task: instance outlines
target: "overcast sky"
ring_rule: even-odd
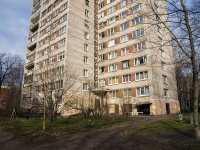
[[[29,25],[30,21],[30,16],[31,10],[32,0],[1,0],[0,9],[0,53],[4,52],[9,53],[16,54],[20,55],[24,60],[25,58],[27,41]]]

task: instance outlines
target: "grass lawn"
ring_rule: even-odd
[[[47,125],[45,126],[47,126],[46,131],[42,130],[42,122],[43,122],[42,118],[38,118],[24,119],[21,118],[13,119],[1,117],[0,120],[0,127],[14,134],[15,136],[20,137],[24,137],[27,139],[25,140],[43,141],[43,140],[59,138],[75,133],[85,131],[92,129],[103,128],[122,124],[126,124],[131,121],[127,118],[121,117],[115,117],[95,118],[84,118],[80,117],[64,118],[57,118],[57,120],[53,123],[52,123],[48,120],[46,121]]]
[[[127,130],[122,133],[121,136],[126,137],[138,135],[141,136],[145,135],[144,136],[152,134],[158,134],[163,133],[172,132],[176,131],[177,132],[192,128],[194,126],[190,124],[190,121],[189,114],[183,114],[183,122],[179,122],[181,121],[176,117],[168,118],[164,119],[151,123],[142,125],[144,126],[135,127],[137,128]]]

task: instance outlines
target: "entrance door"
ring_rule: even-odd
[[[166,103],[166,114],[170,114],[170,107],[169,103]]]
[[[119,105],[117,104],[115,104],[115,114],[119,115]]]
[[[95,99],[95,109],[100,109],[100,99]]]

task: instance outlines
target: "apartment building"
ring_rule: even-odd
[[[29,104],[32,102],[35,93],[39,92],[40,88],[32,84],[35,77],[43,78],[49,74],[41,70],[48,66],[56,75],[56,71],[69,69],[69,66],[74,69],[79,76],[81,87],[79,94],[83,94],[89,90],[89,83],[86,81],[93,81],[95,87],[92,91],[95,96],[94,104],[96,108],[104,107],[108,108],[109,113],[121,114],[126,111],[133,115],[137,115],[141,113],[156,115],[171,113],[178,113],[180,108],[177,96],[176,84],[173,61],[172,45],[165,46],[163,42],[170,38],[170,35],[166,34],[161,25],[152,25],[150,19],[143,14],[149,10],[145,5],[145,0],[96,0],[92,1],[86,0],[33,0],[32,13],[30,23],[29,41],[27,47],[27,51],[24,78],[23,94]],[[164,2],[154,0],[154,9],[161,12],[165,6]],[[61,79],[54,84],[62,88],[63,84]]]
[[[70,69],[70,71],[75,73],[75,75],[80,81],[79,85],[83,88],[76,92],[79,94],[88,90],[88,84],[84,81],[89,80],[94,81],[94,16],[94,1],[82,0],[75,1],[73,0],[33,0],[32,12],[31,13],[30,28],[27,48],[26,55],[26,61],[24,75],[23,96],[25,100],[23,102],[26,107],[30,107],[33,105],[33,101],[35,97],[42,89],[40,85],[43,81],[50,79],[48,87],[44,87],[50,89],[54,86],[57,88],[62,88],[64,83],[63,84],[63,79],[59,78],[60,74]],[[51,85],[52,81],[56,85]],[[51,76],[55,76],[51,78]]]
[[[172,45],[165,46],[164,41],[168,41],[170,35],[162,28],[162,24],[155,24],[151,17],[152,10],[146,5],[146,2],[151,2],[144,0],[98,0],[98,61],[98,70],[95,72],[98,77],[98,86],[108,90],[107,101],[110,113],[122,113],[126,107],[133,116],[142,113],[148,113],[156,115],[171,113],[178,113],[180,110],[177,94],[176,84],[173,61]],[[165,1],[151,1],[152,6],[155,11],[165,11]],[[160,16],[155,16],[156,18]]]

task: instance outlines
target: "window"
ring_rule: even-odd
[[[55,18],[58,14],[58,10],[55,10],[54,12],[54,16]]]
[[[135,44],[134,45],[133,47],[135,52],[136,51],[144,50],[146,47],[145,41],[143,41],[143,42]]]
[[[120,19],[126,18],[127,14],[126,16],[126,11],[123,11],[125,12],[120,13]]]
[[[104,11],[100,12],[98,15],[98,19],[102,18],[103,16],[104,18]]]
[[[168,89],[164,89],[164,96],[167,97],[168,97]]]
[[[56,89],[60,89],[63,88],[63,80],[59,81],[55,83],[56,85]]]
[[[116,17],[115,16],[113,17],[108,19],[108,25],[112,24],[112,23],[116,22]]]
[[[65,26],[61,28],[60,27],[59,34],[61,35],[65,33],[66,31],[66,26]]]
[[[50,64],[54,64],[54,57],[51,57],[50,60]]]
[[[87,51],[89,50],[89,45],[85,43],[84,44],[84,50]]]
[[[128,22],[126,22],[120,25],[120,31],[122,31],[128,28]]]
[[[131,12],[134,13],[138,12],[138,11],[142,10],[142,4],[140,4],[136,6],[132,8],[131,7]]]
[[[59,4],[59,0],[56,0],[54,4],[54,8],[55,7]]]
[[[49,22],[52,18],[52,16],[50,14],[47,18],[47,22]]]
[[[86,69],[83,70],[83,75],[84,77],[88,77],[88,70]]]
[[[99,39],[105,38],[104,37],[104,32],[103,32],[99,34]]]
[[[85,0],[85,5],[89,6],[89,0]]]
[[[111,39],[113,40],[108,41],[108,47],[114,46],[116,44],[116,40],[115,39]]]
[[[149,95],[149,87],[147,86],[145,87],[140,87],[136,89],[137,93],[136,91],[137,96],[145,96]]]
[[[136,73],[136,81],[143,80],[149,79],[148,78],[148,72],[147,71],[143,71],[143,72]]]
[[[98,80],[98,86],[101,87],[105,86],[105,79],[102,79]]]
[[[140,17],[136,17],[136,18],[132,20],[132,25],[136,25],[142,23],[143,23],[144,19],[143,21],[143,16],[138,16]]]
[[[104,2],[103,2],[98,5],[99,9],[103,8],[104,6]]]
[[[43,67],[47,66],[48,64],[48,60],[49,59],[43,61]]]
[[[164,51],[160,49],[160,56],[163,57],[164,57]]]
[[[45,80],[46,78],[46,72],[42,72],[42,79]]]
[[[118,96],[118,90],[113,90],[115,91],[110,91],[110,97],[113,98],[117,98]]]
[[[117,57],[117,50],[113,51],[108,53],[108,59],[112,59]]]
[[[83,83],[83,91],[88,91],[88,83]]]
[[[163,39],[160,37],[158,37],[158,44],[163,45]]]
[[[43,7],[45,7],[48,3],[46,0],[43,4]]]
[[[111,14],[111,13],[115,12],[115,6],[113,6],[109,8],[108,7],[107,14]]]
[[[45,24],[45,20],[42,20],[41,23],[40,27],[44,26]]]
[[[59,75],[63,74],[64,66],[61,66],[57,67],[57,75]]]
[[[45,39],[45,43],[48,43],[49,41],[49,37],[46,37]]]
[[[114,2],[116,0],[107,0],[107,4]]]
[[[55,50],[55,44],[53,44],[52,46],[51,44],[50,50],[53,51]]]
[[[52,10],[53,6],[51,4],[48,8],[48,12],[50,12]]]
[[[45,48],[44,51],[44,55],[47,55],[48,53],[48,48]]]
[[[49,26],[46,28],[46,32],[49,32],[51,30],[51,26]]]
[[[108,83],[109,85],[118,84],[118,77],[112,77],[108,79]]]
[[[40,41],[39,43],[39,47],[41,47],[43,45],[43,41]]]
[[[147,59],[146,56],[142,56],[142,57],[135,58],[134,61],[135,66],[142,65],[142,64],[146,64],[147,63]]]
[[[40,37],[44,34],[44,30],[42,30],[41,32],[40,30],[39,37]]]
[[[89,38],[89,34],[90,33],[86,32],[84,34],[85,39],[88,40]]]
[[[157,5],[155,3],[154,5],[154,9],[159,12],[159,9]]]
[[[67,14],[63,15],[60,19],[60,23],[61,23],[67,20]]]
[[[118,70],[118,65],[116,64],[112,64],[108,66],[109,73],[110,72]]]
[[[126,6],[126,0],[123,0],[123,1],[119,3],[119,7],[120,9]]]
[[[157,32],[160,32],[161,34],[161,28],[158,24],[157,26]]]
[[[61,11],[65,10],[68,6],[68,3],[67,2],[61,6]]]
[[[54,28],[58,25],[58,21],[54,21],[56,22],[53,22],[53,28]]]
[[[163,75],[162,74],[163,82],[164,83],[166,84],[167,82],[167,76]]]
[[[89,21],[85,20],[85,25],[84,23],[85,27],[89,28]]]
[[[36,69],[40,69],[41,65],[41,62],[37,63],[36,64]]]
[[[102,43],[98,45],[98,50],[103,50],[104,48],[104,43]]]
[[[127,61],[122,61],[122,69],[126,69],[130,68],[130,60],[125,60]]]
[[[47,10],[43,11],[41,17],[44,17],[46,15],[46,11]]]
[[[37,53],[37,58],[41,58],[42,56],[42,51],[38,52]]]
[[[61,53],[57,55],[57,60],[59,61],[63,60],[65,56],[64,53],[64,52]]]
[[[52,40],[56,38],[57,35],[55,31],[53,34],[52,32]]]
[[[137,1],[138,0],[130,0],[130,3],[133,3]]]
[[[112,34],[116,33],[116,27],[113,28],[109,29],[108,30],[108,35],[114,35]]]
[[[84,63],[87,64],[88,64],[88,57],[86,56],[84,56]]]
[[[47,76],[51,77],[49,78],[54,77],[54,70],[52,69],[49,70],[49,75]]]
[[[129,47],[124,47],[126,48],[122,48],[121,51],[121,56],[125,56],[125,55],[129,54]]]
[[[123,97],[131,97],[132,94],[131,89],[124,89],[123,92]]]
[[[85,16],[88,17],[89,17],[89,11],[85,9]]]
[[[105,67],[99,67],[98,71],[99,75],[101,73],[105,73]]]
[[[144,34],[144,29],[143,28],[139,30],[133,32],[133,38],[137,38],[143,36]]]
[[[65,44],[65,39],[63,39],[59,41],[58,44],[58,48],[60,48],[64,46]]]
[[[98,62],[103,62],[104,60],[104,54],[100,55],[98,57]]]
[[[99,29],[105,28],[104,27],[104,22],[100,22],[102,23],[99,23]]]
[[[128,40],[128,34],[121,36],[120,39],[121,43],[127,42]]]
[[[123,75],[122,78],[122,83],[132,82],[131,81],[131,75],[129,74],[125,75]]]
[[[166,70],[166,64],[163,62],[161,62],[161,66],[162,70]]]

